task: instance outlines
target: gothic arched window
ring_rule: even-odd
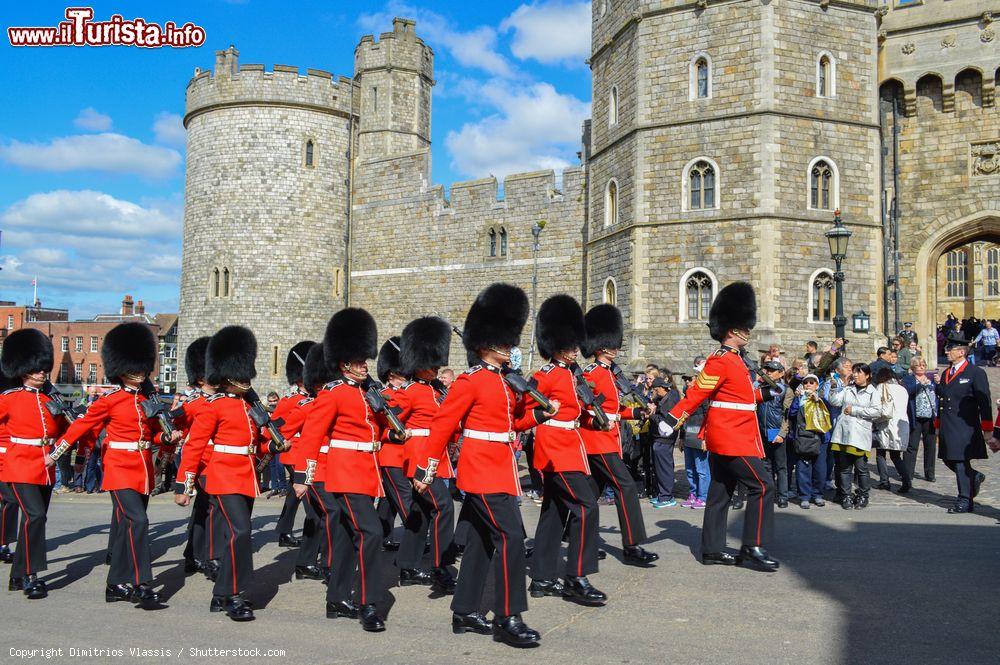
[[[834,209],[834,191],[835,183],[834,172],[830,164],[824,160],[818,160],[810,170],[810,209],[829,210]]]
[[[305,146],[305,157],[304,162],[306,167],[314,167],[314,142],[311,140],[307,140]]]
[[[219,297],[221,292],[221,274],[219,268],[214,268],[211,275],[211,295],[214,297]]]
[[[606,184],[605,201],[605,215],[604,222],[605,226],[610,226],[618,222],[619,204],[619,197],[618,184],[613,178]]]
[[[709,275],[701,271],[696,271],[688,276],[684,286],[686,295],[687,321],[708,320],[710,307],[714,298],[713,287],[713,282]]]
[[[819,55],[817,62],[816,79],[816,96],[828,98],[836,96],[836,69],[835,62],[831,54],[824,52]]]
[[[502,257],[506,257],[508,253],[508,235],[506,229],[501,226],[499,234],[499,255]]]
[[[497,235],[496,230],[491,228],[488,233],[489,239],[489,257],[497,257]]]
[[[616,305],[617,303],[617,286],[613,278],[610,277],[605,281],[603,299],[603,303],[607,304]]]
[[[612,86],[609,97],[609,105],[608,110],[609,122],[609,126],[616,125],[619,121],[618,98],[618,90],[617,86]]]
[[[968,264],[968,255],[965,249],[957,249],[948,253],[946,259],[946,273],[947,297],[963,298],[967,296]]]
[[[1000,296],[1000,249],[994,247],[987,250],[987,296]]]
[[[832,297],[834,286],[833,274],[830,271],[824,270],[815,275],[811,284],[812,294],[812,306],[811,319],[815,322],[828,322],[832,320]]]
[[[230,271],[227,267],[223,268],[222,275],[222,296],[227,298],[230,294],[230,288],[231,284],[230,275]]]
[[[694,210],[716,208],[716,174],[714,166],[705,160],[699,160],[689,168],[688,176],[689,186],[689,209]]]

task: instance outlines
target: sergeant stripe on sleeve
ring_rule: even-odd
[[[703,390],[713,390],[717,387],[721,376],[716,376],[708,375],[703,371],[701,371],[696,378],[695,383],[696,387]]]

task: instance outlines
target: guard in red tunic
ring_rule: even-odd
[[[599,429],[592,419],[585,420],[581,431],[588,456],[590,471],[599,496],[608,485],[613,489],[623,543],[623,563],[646,568],[658,559],[658,555],[641,547],[647,536],[639,502],[637,486],[622,457],[622,449],[620,425],[621,420],[637,419],[649,414],[642,409],[623,406],[615,376],[622,371],[614,364],[623,343],[623,321],[620,311],[614,305],[602,304],[589,309],[585,318],[587,340],[584,349],[585,356],[594,357],[595,362],[584,368],[583,376],[598,397],[604,396],[602,407],[610,422],[610,430]]]
[[[405,445],[403,467],[408,489],[416,471],[416,454],[429,434],[431,424],[447,392],[437,377],[439,370],[448,364],[452,331],[450,325],[440,317],[423,317],[413,321],[404,328],[400,344],[400,371],[411,380],[395,393],[394,400],[400,410],[399,417],[410,435]],[[420,576],[429,578],[434,589],[445,595],[453,594],[456,583],[447,567],[454,563],[454,507],[447,481],[455,476],[450,461],[446,455],[438,468],[436,476],[426,492],[411,492],[411,501],[397,560],[403,580],[403,570],[409,570],[410,579]],[[419,569],[430,528],[432,569],[430,575]]]
[[[243,595],[252,585],[253,567],[251,533],[251,514],[254,500],[260,494],[255,463],[263,441],[257,425],[250,415],[251,405],[245,398],[256,375],[255,364],[258,345],[252,331],[239,325],[221,328],[209,341],[206,357],[206,379],[209,384],[219,386],[219,391],[206,399],[207,407],[195,420],[190,431],[177,476],[178,482],[175,486],[175,502],[185,507],[196,492],[195,485],[208,441],[214,441],[212,453],[204,468],[205,489],[214,496],[226,526],[227,540],[209,611],[224,611],[234,621],[254,620],[253,609]],[[280,452],[273,441],[269,452]]]
[[[532,646],[541,636],[522,622],[521,613],[527,610],[524,530],[517,500],[521,492],[513,446],[519,432],[537,425],[546,418],[538,410],[525,412],[524,402],[503,378],[512,347],[518,344],[529,309],[528,300],[521,288],[498,282],[480,292],[464,320],[463,344],[470,355],[481,360],[457,378],[432,423],[429,434],[418,455],[414,487],[424,493],[433,481],[455,431],[461,426],[464,437],[457,475],[458,488],[466,493],[459,519],[459,527],[466,523],[468,537],[452,608],[454,632],[493,633],[494,639],[516,647]],[[489,622],[480,611],[482,595],[491,567],[495,573],[494,620]]]
[[[295,344],[286,356],[286,378],[292,392],[278,400],[271,417],[277,422],[285,419],[289,411],[296,407],[301,401],[310,396],[303,384],[303,371],[306,355],[315,342],[307,340]],[[302,540],[293,536],[295,518],[301,499],[289,488],[276,527],[279,547],[295,548],[301,546]],[[294,471],[295,452],[294,448],[280,455],[279,461],[283,466],[291,482]],[[308,538],[315,533],[315,523],[308,515],[303,525],[303,537]],[[270,468],[264,472],[270,473]]]
[[[743,565],[765,571],[776,571],[780,564],[768,554],[765,547],[772,533],[774,483],[764,463],[765,452],[756,415],[757,402],[772,398],[771,392],[756,388],[748,365],[741,354],[756,323],[756,303],[754,289],[747,282],[735,282],[722,289],[713,303],[709,315],[710,335],[723,346],[711,355],[682,400],[674,407],[659,425],[661,435],[668,436],[707,399],[709,406],[699,438],[707,443],[711,476],[702,535],[702,564]],[[725,552],[728,509],[738,482],[748,488],[742,546],[739,557]]]
[[[10,564],[14,560],[14,555],[10,548],[11,544],[16,540],[19,511],[16,498],[11,488],[7,483],[0,480],[0,562]],[[3,478],[3,471],[4,457],[10,444],[10,437],[5,423],[0,423],[0,479]],[[0,394],[21,384],[17,381],[9,379],[0,372]]]
[[[175,430],[171,437],[161,431],[159,422],[146,416],[143,405],[147,399],[139,389],[155,367],[158,351],[157,339],[148,325],[135,322],[118,324],[105,335],[101,353],[105,374],[119,384],[119,388],[104,395],[91,404],[86,413],[69,427],[51,457],[55,459],[77,443],[105,431],[102,489],[110,492],[118,522],[111,554],[105,597],[107,602],[125,601],[138,603],[141,607],[158,604],[159,594],[150,586],[153,580],[147,507],[150,493],[154,486],[153,444],[158,443],[171,454],[182,433]]]
[[[329,618],[344,617],[359,618],[363,630],[377,633],[386,629],[375,605],[385,598],[386,587],[379,575],[382,529],[373,500],[384,495],[377,457],[383,435],[383,421],[371,408],[365,392],[373,385],[369,379],[367,360],[376,357],[377,332],[374,320],[366,310],[347,307],[332,316],[327,326],[323,343],[325,361],[329,370],[338,372],[341,378],[328,384],[320,391],[300,437],[309,467],[315,467],[322,447],[327,447],[326,464],[322,479],[326,491],[335,496],[340,512],[333,540],[346,540],[353,543],[353,548],[333,552],[344,556],[332,560],[332,575],[328,585],[326,611]],[[356,567],[358,571],[357,605],[350,599]]]
[[[0,398],[0,426],[4,427],[9,440],[0,479],[9,489],[20,511],[19,532],[10,574],[9,591],[20,590],[30,599],[44,598],[47,594],[46,583],[37,576],[47,568],[46,537],[46,516],[55,477],[54,463],[49,456],[56,438],[61,434],[64,423],[62,418],[57,419],[47,407],[51,400],[42,390],[53,367],[53,348],[51,340],[38,329],[22,329],[9,334],[3,344],[0,360],[4,375],[21,386],[5,391]]]
[[[577,394],[576,361],[585,338],[584,313],[576,300],[567,295],[555,295],[543,302],[538,311],[536,328],[539,353],[549,362],[534,374],[539,393],[561,404],[559,412],[536,428],[532,463],[543,477],[543,501],[535,535],[532,562],[532,580],[529,591],[533,597],[565,596],[585,605],[598,606],[605,604],[608,596],[591,585],[586,575],[598,572],[598,520],[597,497],[590,476],[590,468],[580,428],[581,419],[586,415]],[[567,516],[569,544],[563,584],[558,580],[563,524],[562,514]],[[538,404],[529,397],[526,408],[534,408]]]

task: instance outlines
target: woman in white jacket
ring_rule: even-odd
[[[877,392],[871,384],[871,371],[869,365],[861,363],[853,366],[853,382],[829,396],[830,405],[841,409],[841,414],[836,421],[831,436],[831,449],[834,453],[836,473],[837,499],[845,510],[854,508],[861,509],[867,507],[869,501],[870,477],[867,462],[867,454],[871,450],[873,441],[872,422],[882,416],[883,408]],[[855,496],[851,491],[855,471],[858,476],[858,487]]]
[[[876,387],[883,410],[883,418],[875,423],[874,430],[879,480],[878,489],[891,490],[886,459],[887,452],[902,480],[899,493],[907,493],[913,487],[908,466],[904,461],[903,454],[909,444],[910,427],[908,417],[909,394],[906,388],[897,381],[890,368],[886,367],[879,371],[875,379]]]

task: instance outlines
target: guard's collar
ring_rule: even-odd
[[[595,358],[595,362],[600,366],[609,369],[611,368],[611,364],[605,362],[601,360],[596,360]]]
[[[500,373],[502,368],[493,365],[484,360],[481,361],[481,366],[485,369],[492,372],[496,373]]]
[[[122,386],[121,386],[123,390],[132,394],[136,394],[140,391],[139,390],[138,388],[133,388],[122,384]]]
[[[343,379],[346,384],[350,386],[356,386],[360,385],[359,382],[349,378],[345,375]]]
[[[562,361],[556,360],[552,360],[553,364],[559,367],[564,368],[568,368],[569,366],[570,365]]]
[[[737,353],[739,352],[738,348],[729,346],[725,344],[721,344],[721,348],[727,351]]]

